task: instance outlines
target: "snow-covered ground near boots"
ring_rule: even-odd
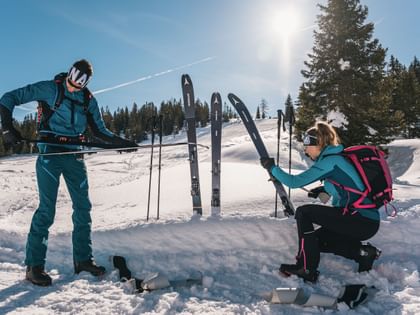
[[[156,221],[157,187],[157,149],[155,151],[149,221],[146,220],[149,173],[150,150],[119,154],[113,152],[89,155],[85,159],[89,174],[90,195],[92,203],[92,235],[95,260],[109,271],[103,279],[97,279],[87,274],[73,275],[71,238],[72,226],[72,204],[63,181],[59,193],[55,222],[50,231],[46,269],[53,279],[53,285],[45,288],[34,286],[25,280],[25,244],[32,216],[38,205],[37,184],[35,174],[35,156],[5,158],[0,160],[0,314],[316,314],[324,312],[346,314],[420,314],[420,283],[419,278],[420,250],[420,140],[396,140],[389,145],[390,152],[389,161],[395,182],[395,206],[398,210],[398,217],[387,217],[383,211],[380,231],[370,242],[384,251],[371,272],[358,274],[356,262],[325,253],[321,258],[319,283],[310,285],[295,277],[284,278],[277,274],[280,263],[292,263],[297,250],[295,219],[283,217],[280,204],[278,218],[273,217],[275,192],[265,170],[260,166],[256,151],[242,123],[234,122],[224,125],[222,137],[221,199],[222,215],[217,218],[210,217],[211,177],[211,150],[199,148],[201,192],[203,203],[203,217],[193,217],[187,147],[164,147],[162,153],[160,219]],[[343,304],[338,304],[338,310],[269,304],[259,297],[257,293],[279,287],[303,287],[316,292],[336,297],[340,286],[351,283],[363,283],[374,286],[379,290],[373,300],[352,310]],[[118,281],[118,276],[108,260],[109,255],[121,255],[127,258],[129,268],[140,278],[154,272],[162,272],[172,279],[183,278],[197,270],[204,274],[203,286],[163,290],[134,295],[128,293]],[[257,120],[257,125],[271,155],[276,156],[277,120]],[[292,172],[299,173],[311,164],[303,157],[301,144],[292,142]],[[288,168],[288,132],[283,132],[281,137],[280,166]],[[303,189],[292,190],[292,200],[296,206],[315,201],[308,199]],[[210,127],[197,130],[199,143],[210,145]],[[185,132],[179,135],[165,137],[164,143],[186,141]]]

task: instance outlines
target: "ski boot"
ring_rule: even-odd
[[[50,276],[44,271],[44,266],[27,266],[26,273],[26,279],[32,283],[36,285],[43,286],[49,286],[52,284],[52,280]]]
[[[286,276],[296,275],[297,276],[303,279],[306,281],[314,283],[317,281],[319,273],[317,270],[310,270],[296,264],[281,264],[280,269],[279,268],[280,273]]]
[[[98,266],[93,259],[90,259],[85,261],[79,262],[74,262],[74,266],[75,274],[78,274],[83,271],[89,272],[91,274],[96,277],[104,275],[106,271],[105,267],[101,266]]]
[[[373,264],[376,259],[378,259],[381,254],[381,250],[375,247],[369,243],[365,244],[367,245],[361,245],[359,253],[359,256],[355,260],[359,263],[358,272],[370,271],[372,268]]]
[[[119,270],[120,281],[122,281],[123,282],[131,279],[131,271],[128,269],[125,258],[121,256],[110,256],[110,260],[115,268]]]

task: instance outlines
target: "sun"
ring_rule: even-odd
[[[272,30],[274,36],[280,36],[287,39],[297,32],[299,25],[300,16],[296,10],[291,7],[289,7],[273,11],[268,19],[269,23],[268,27]]]

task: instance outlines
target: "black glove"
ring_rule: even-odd
[[[3,131],[2,133],[3,135],[3,141],[4,147],[6,151],[8,150],[15,145],[21,142],[23,139],[20,133],[13,127],[12,118],[12,114],[7,108],[0,104],[0,113]]]
[[[3,130],[3,144],[6,151],[13,147],[14,146],[20,143],[23,139],[20,133],[14,128],[13,128],[9,130]]]
[[[326,193],[324,186],[321,186],[314,188],[309,191],[308,193],[308,197],[316,199],[317,197],[318,199],[319,194],[322,193]]]
[[[274,158],[266,157],[264,157],[260,159],[260,162],[262,166],[263,167],[269,171],[271,171],[271,169],[275,164],[275,162]]]
[[[139,146],[135,142],[125,139],[121,138],[117,136],[114,136],[112,140],[112,143],[117,145],[121,147],[121,148],[125,148],[126,147],[131,149],[123,150],[118,150],[121,152],[133,152],[138,150],[134,148]]]

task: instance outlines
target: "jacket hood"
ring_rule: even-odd
[[[317,160],[319,160],[325,157],[326,155],[339,154],[344,151],[344,146],[340,144],[340,145],[335,146],[331,145],[326,146],[321,152]]]

